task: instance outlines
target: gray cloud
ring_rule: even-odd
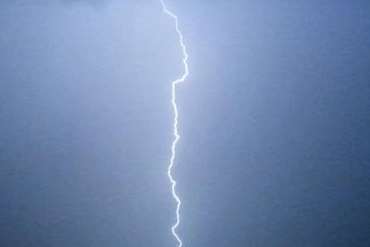
[[[25,5],[44,5],[61,2],[63,4],[68,4],[66,5],[75,4],[88,4],[94,6],[103,6],[111,2],[111,0],[34,0],[30,1],[26,0],[0,0],[0,5],[2,4],[6,4]]]
[[[105,5],[110,2],[112,1],[110,0],[59,0],[63,3],[68,4],[83,3],[90,4],[94,6],[101,6]]]

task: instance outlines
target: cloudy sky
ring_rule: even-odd
[[[185,247],[268,247],[272,246],[283,247],[368,247],[370,243],[370,3],[365,0],[346,1],[342,0],[281,1],[231,0],[167,0],[168,5],[179,17],[189,54],[190,76],[178,89],[181,141],[178,146],[175,175],[178,181],[178,191],[183,201],[182,220],[179,230]],[[2,0],[0,7],[0,246],[25,247],[87,247],[148,246],[175,247],[176,243],[170,233],[170,225],[174,223],[175,204],[171,197],[166,171],[170,154],[172,115],[170,100],[170,82],[181,73],[181,52],[172,20],[162,13],[159,0],[121,1],[78,0],[48,1]]]

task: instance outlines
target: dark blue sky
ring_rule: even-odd
[[[300,247],[370,247],[370,2],[364,0],[252,1],[180,1],[168,0],[168,5],[179,17],[190,56],[190,78],[178,90],[181,138],[175,174],[178,181],[178,190],[183,200],[182,221],[179,231],[185,246],[200,247],[252,246],[257,247],[283,246]],[[170,81],[181,72],[181,54],[173,24],[161,11],[159,1],[82,1],[0,1],[0,247],[57,247],[176,246],[168,228],[174,221],[174,205],[166,175],[171,137]]]

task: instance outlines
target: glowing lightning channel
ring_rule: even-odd
[[[176,239],[178,243],[178,247],[182,247],[182,241],[176,231],[176,230],[180,223],[180,213],[181,201],[179,197],[176,192],[176,183],[177,183],[172,174],[172,170],[174,166],[174,162],[176,158],[176,145],[180,139],[180,135],[178,129],[178,109],[176,101],[176,85],[185,81],[189,74],[188,59],[188,55],[186,47],[184,43],[183,36],[181,30],[179,29],[178,18],[174,13],[169,10],[164,2],[164,0],[160,0],[162,7],[163,12],[169,16],[174,20],[175,24],[175,28],[178,35],[179,41],[182,51],[183,58],[182,60],[184,67],[184,71],[181,77],[171,82],[172,91],[171,102],[174,114],[173,130],[173,134],[174,138],[171,147],[171,155],[169,164],[167,172],[168,177],[171,183],[172,195],[177,204],[176,207],[176,220],[175,224],[171,228],[172,234]]]

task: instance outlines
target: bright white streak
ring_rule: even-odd
[[[188,59],[188,55],[186,47],[184,43],[183,36],[181,30],[179,29],[178,18],[174,13],[169,10],[164,2],[164,0],[160,0],[162,7],[163,12],[169,16],[174,20],[175,24],[175,28],[178,35],[179,43],[181,47],[183,56],[182,60],[184,67],[184,71],[181,77],[171,82],[172,89],[171,102],[174,114],[173,127],[173,134],[174,138],[171,147],[171,155],[169,164],[167,172],[168,177],[171,183],[171,189],[172,195],[177,204],[176,207],[176,221],[174,225],[172,225],[171,230],[173,235],[176,239],[178,243],[178,247],[182,247],[182,241],[178,234],[177,234],[176,230],[180,223],[180,215],[181,201],[179,197],[176,192],[176,183],[177,183],[172,174],[172,171],[176,157],[176,145],[180,139],[180,135],[178,129],[178,109],[176,101],[176,85],[185,81],[189,74],[189,70],[187,61]]]

